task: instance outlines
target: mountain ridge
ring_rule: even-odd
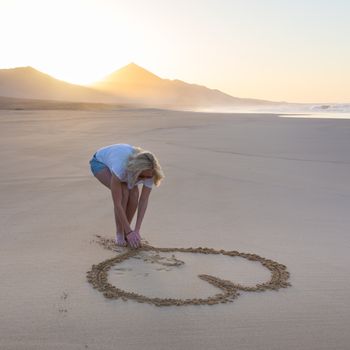
[[[83,102],[106,103],[110,103],[119,102],[117,95],[112,95],[95,90],[88,87],[69,83],[55,78],[30,66],[0,69],[0,96],[8,97],[32,99],[53,100],[62,101]]]
[[[133,62],[117,70],[106,76],[101,80],[89,86],[100,91],[116,94],[125,98],[138,101],[151,106],[159,106],[170,105],[176,107],[207,107],[237,105],[247,105],[274,104],[278,102],[248,98],[238,98],[225,93],[217,89],[211,89],[203,85],[193,84],[177,79],[165,79],[158,76]]]
[[[30,66],[0,69],[0,96],[20,98],[63,101],[119,104],[124,103],[149,107],[172,108],[223,107],[232,107],[252,105],[277,104],[281,102],[235,97],[216,89],[212,89],[203,85],[193,84],[177,79],[165,79],[158,76],[133,62],[132,62],[107,75],[101,80],[87,86],[72,84],[55,78]]]

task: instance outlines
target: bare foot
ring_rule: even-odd
[[[115,242],[118,246],[126,246],[127,244],[126,239],[125,241],[124,233],[116,233]]]

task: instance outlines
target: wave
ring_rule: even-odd
[[[350,104],[321,104],[319,105],[315,105],[310,108],[311,111],[322,112],[333,112],[346,113],[350,113]]]
[[[338,114],[343,114],[345,113],[350,114],[350,104],[344,103],[323,104],[292,103],[279,103],[259,105],[247,105],[243,106],[239,104],[231,106],[217,106],[209,108],[193,108],[189,110],[199,112],[229,113],[296,113],[325,114],[329,113]]]
[[[276,104],[275,105],[255,106],[249,107],[249,111],[253,112],[278,113],[326,113],[350,113],[350,104],[313,104],[285,103],[280,105]]]

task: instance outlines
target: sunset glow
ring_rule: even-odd
[[[350,25],[347,17],[350,12],[350,2],[337,0],[332,2],[300,1],[279,2],[274,0],[260,1],[217,1],[181,0],[177,1],[163,0],[136,1],[106,0],[35,1],[0,0],[2,44],[0,68],[23,66],[32,66],[59,79],[78,84],[86,84],[100,79],[130,62],[134,62],[163,78],[178,79],[220,90],[234,96],[293,102],[350,102],[350,47],[348,43]]]

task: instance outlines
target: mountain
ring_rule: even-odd
[[[117,103],[121,101],[118,96],[95,90],[91,88],[72,84],[56,79],[31,67],[17,67],[19,68],[7,69],[0,69],[0,96],[7,97],[48,100],[84,102],[105,103]]]
[[[112,73],[100,82],[95,84],[98,85],[104,86],[105,89],[114,89],[115,85],[122,86],[138,85],[141,86],[157,85],[163,81],[161,78],[141,67],[133,63],[131,63]]]
[[[150,72],[134,63],[131,63],[105,77],[104,79],[91,85],[92,88],[133,100],[135,102],[151,106],[170,107],[170,106],[181,107],[202,107],[225,106],[274,104],[275,102],[255,99],[241,98],[234,97],[224,93],[216,89],[210,89],[204,86],[184,82],[180,80],[175,80],[163,79]]]
[[[228,107],[263,106],[279,105],[282,103],[255,99],[233,97],[218,90],[195,84],[190,84],[180,80],[163,79],[134,63],[130,63],[109,75],[102,80],[89,86],[74,85],[54,78],[31,67],[21,67],[9,69],[0,69],[0,96],[10,98],[30,99],[38,101],[18,101],[0,100],[3,106],[13,105],[20,106],[38,106],[44,100],[51,100],[49,104],[45,104],[46,108],[57,106],[57,108],[66,108],[68,102],[117,104],[126,107],[141,107],[186,109]],[[60,101],[65,104],[59,105],[55,101]],[[73,107],[78,109],[78,104]]]

